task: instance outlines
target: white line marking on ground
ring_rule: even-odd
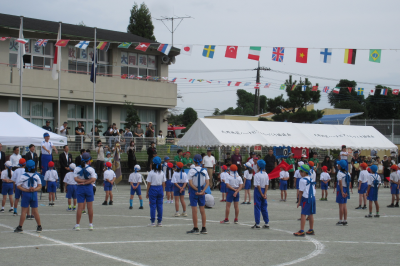
[[[97,251],[82,247],[72,244],[58,240],[43,236],[40,236],[41,239],[44,239],[55,243],[58,244],[64,245],[69,247],[72,248],[91,253],[97,255],[114,260],[121,262],[124,262],[128,264],[139,266],[146,266],[143,264],[139,263],[129,260],[124,259],[114,256],[103,253],[97,252]],[[39,234],[36,234],[28,232],[24,232],[24,234],[27,234],[35,237],[39,237]],[[2,224],[0,224],[0,226],[10,229],[14,229],[12,227]]]

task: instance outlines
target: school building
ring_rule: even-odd
[[[23,17],[24,38],[29,42],[25,45],[24,66],[22,87],[23,97],[23,104],[22,116],[31,122],[41,127],[49,120],[53,129],[58,127],[59,122],[68,121],[68,125],[71,129],[69,134],[74,135],[74,129],[79,121],[83,122],[86,132],[91,132],[93,117],[93,84],[90,80],[90,73],[94,48],[94,28],[63,23],[61,28],[62,38],[71,40],[66,47],[61,48],[62,55],[60,81],[61,88],[60,121],[58,121],[58,80],[53,80],[51,71],[59,26],[58,22]],[[116,123],[118,128],[123,128],[126,116],[125,102],[132,102],[136,106],[142,125],[153,122],[157,131],[161,129],[166,135],[168,124],[166,118],[169,108],[175,107],[177,103],[177,85],[161,78],[168,77],[168,63],[162,60],[165,55],[157,51],[158,45],[154,44],[144,53],[135,49],[139,42],[155,43],[153,41],[128,33],[101,29],[97,29],[97,41],[113,42],[107,51],[98,50],[98,73],[96,87],[96,104],[95,117],[102,121],[103,131],[112,123]],[[15,40],[19,37],[20,17],[6,14],[0,14],[0,37],[13,37],[0,42],[0,112],[16,112],[20,115],[20,80],[17,65],[18,44]],[[87,49],[81,49],[74,47],[80,41],[91,41]],[[45,47],[39,47],[35,45],[38,39],[50,39]],[[169,54],[170,59],[180,54],[179,49],[172,48]],[[117,48],[121,42],[133,42],[129,48]],[[152,76],[149,80],[133,78],[137,76]]]

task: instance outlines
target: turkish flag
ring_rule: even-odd
[[[398,95],[399,93],[399,89],[394,89],[392,93],[394,94],[392,95]]]
[[[297,48],[296,57],[296,62],[301,63],[307,63],[308,52],[308,48]]]
[[[145,52],[148,48],[150,45],[150,43],[139,43],[139,44],[135,49]]]
[[[226,50],[225,57],[230,58],[236,59],[237,55],[238,46],[227,46]]]

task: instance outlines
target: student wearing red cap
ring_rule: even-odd
[[[229,174],[229,170],[227,166],[225,165],[224,165],[221,167],[222,171],[220,174],[220,191],[222,194],[222,200],[221,198],[220,202],[225,202],[226,191],[226,185],[225,181],[227,177],[228,179]]]
[[[44,179],[46,182],[46,187],[47,191],[49,194],[49,206],[54,206],[55,197],[56,189],[57,191],[57,186],[58,174],[56,170],[54,170],[54,163],[55,162],[51,161],[48,163],[48,167],[44,177]]]
[[[167,199],[166,203],[168,203],[172,204],[173,202],[173,198],[174,184],[172,183],[173,169],[173,164],[170,162],[169,161],[166,165],[167,169],[165,174],[166,178],[165,188]]]
[[[328,189],[330,179],[331,181],[330,174],[327,172],[328,170],[327,166],[324,166],[320,169],[322,169],[322,172],[320,176],[320,180],[322,195],[322,199],[321,197],[320,201],[327,201]]]
[[[112,168],[112,164],[109,162],[108,161],[105,165],[107,169],[104,173],[103,175],[104,177],[104,190],[106,193],[105,197],[105,201],[101,204],[103,205],[107,205],[108,198],[110,198],[109,205],[113,205],[113,197],[112,190],[114,182],[116,178],[116,174],[115,173],[111,168]]]
[[[16,216],[18,215],[17,210],[19,200],[22,196],[22,192],[19,188],[18,190],[17,183],[19,182],[19,178],[25,173],[25,170],[26,160],[22,158],[19,161],[19,165],[18,163],[19,168],[15,169],[11,179],[14,182],[15,186],[14,206],[14,214],[12,215]]]
[[[236,165],[232,164],[230,167],[230,176],[225,181],[228,192],[227,191],[226,204],[225,219],[219,223],[224,224],[229,224],[229,216],[231,204],[233,201],[234,205],[235,211],[235,216],[234,223],[236,224],[238,223],[239,207],[239,203],[240,195],[239,193],[242,188],[243,184],[243,180],[242,179],[239,175],[237,171],[238,169]]]
[[[399,191],[400,181],[400,177],[398,173],[398,166],[396,165],[392,165],[391,167],[390,182],[391,186],[390,184],[391,190],[392,200],[391,204],[386,207],[390,207],[389,208],[395,207],[399,207]],[[396,205],[394,205],[394,202],[396,198]]]
[[[359,202],[359,206],[356,208],[354,209],[365,209],[367,208],[366,205],[367,198],[366,194],[368,186],[368,178],[370,174],[369,173],[367,169],[368,167],[369,166],[365,163],[361,163],[360,165],[361,169],[358,180],[358,184]],[[364,203],[364,207],[360,207],[362,206],[362,200]]]

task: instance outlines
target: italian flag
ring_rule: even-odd
[[[259,61],[260,55],[261,47],[259,47],[251,46],[249,52],[248,59],[250,59],[254,60]]]

